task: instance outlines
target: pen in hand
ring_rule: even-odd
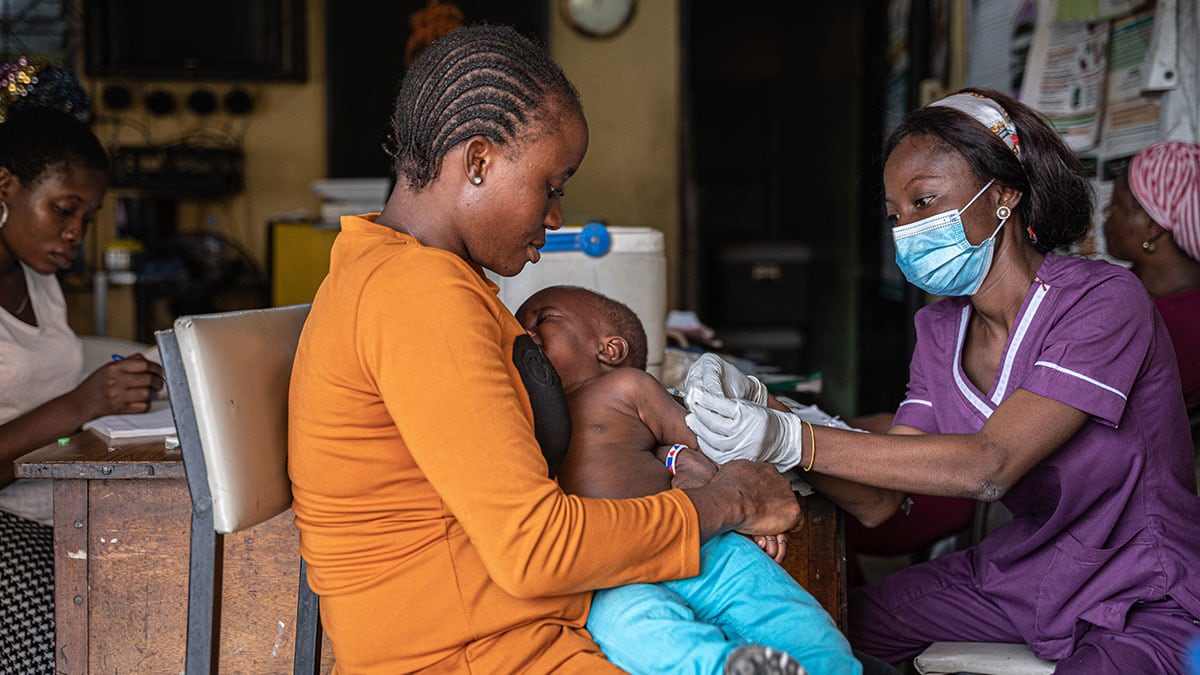
[[[165,386],[161,385],[156,385],[156,392],[152,398],[165,398],[167,397]],[[115,353],[111,355],[111,361],[116,362],[127,360],[128,357]]]

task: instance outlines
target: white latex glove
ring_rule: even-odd
[[[735,399],[742,399],[760,405],[766,405],[768,394],[766,386],[754,376],[746,375],[714,353],[709,352],[702,355],[690,366],[684,382],[684,393],[689,396],[693,390],[699,390],[714,395],[723,395]]]
[[[724,463],[737,459],[771,462],[781,472],[799,465],[802,453],[803,425],[801,420],[791,413],[778,411],[742,400],[734,400],[719,394],[715,395],[698,388],[688,392],[686,399],[689,411],[684,423],[697,435],[701,451],[716,463]]]

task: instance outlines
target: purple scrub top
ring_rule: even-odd
[[[1196,494],[1192,444],[1172,345],[1164,326],[1141,282],[1126,269],[1105,262],[1050,254],[1044,260],[1017,317],[991,391],[977,390],[962,370],[962,348],[972,308],[968,298],[948,298],[920,310],[916,317],[917,339],[907,396],[894,421],[930,433],[975,433],[1011,391],[1020,388],[1081,410],[1091,416],[1077,434],[1013,485],[1002,500],[1015,518],[989,535],[974,551],[976,583],[1003,607],[1037,653],[1066,656],[1084,627],[1081,621],[1119,631],[1133,603],[1171,597],[1193,617],[1200,617],[1200,502]]]

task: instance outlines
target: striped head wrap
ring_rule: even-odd
[[[1131,191],[1144,210],[1163,228],[1170,231],[1176,244],[1191,258],[1200,261],[1200,145],[1187,142],[1167,141],[1154,144],[1138,153],[1130,162],[1128,178]]]
[[[965,92],[950,95],[928,105],[948,107],[964,113],[982,124],[1003,141],[1016,157],[1020,158],[1020,143],[1016,127],[1003,107],[990,98],[974,92]]]

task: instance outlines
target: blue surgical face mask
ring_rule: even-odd
[[[995,231],[985,241],[973,246],[967,238],[961,215],[993,182],[993,178],[960,210],[954,209],[893,229],[896,252],[896,261],[908,281],[923,290],[934,295],[953,296],[971,295],[978,291],[991,266],[994,250],[994,238],[1006,220],[1001,220]]]

